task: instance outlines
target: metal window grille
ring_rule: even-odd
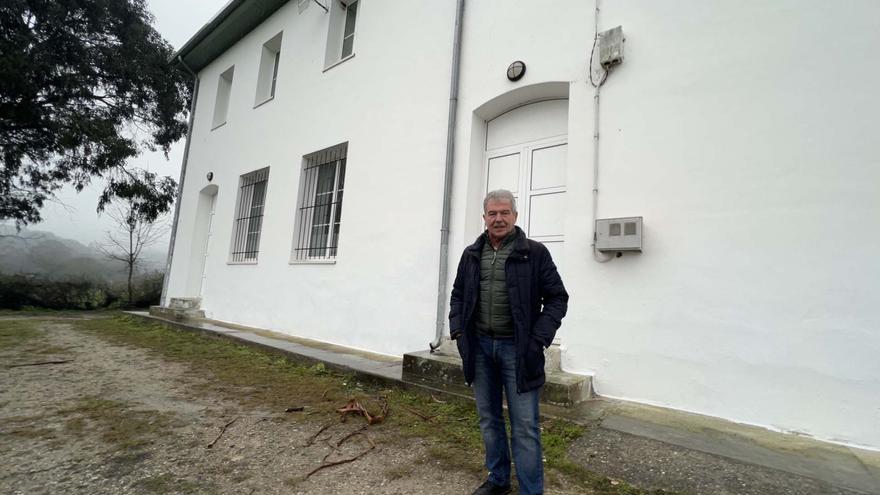
[[[347,148],[347,142],[306,156],[302,175],[300,192],[301,204],[299,209],[298,230],[293,255],[295,260],[324,259],[335,259],[337,252],[343,196]]]
[[[265,202],[266,190],[269,172],[269,167],[241,176],[238,197],[236,218],[233,233],[232,262],[256,261],[259,250],[260,235]]]

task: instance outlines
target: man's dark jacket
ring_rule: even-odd
[[[567,310],[568,295],[547,248],[541,243],[528,239],[518,226],[515,233],[514,248],[505,265],[505,274],[514,326],[514,338],[516,346],[516,366],[517,391],[521,393],[536,389],[545,383],[543,348],[551,344]],[[475,353],[478,349],[474,312],[478,302],[480,275],[480,256],[484,243],[488,241],[488,234],[484,232],[474,243],[465,249],[460,260],[451,296],[449,319],[452,338],[456,340],[463,364],[465,379],[468,384],[473,383],[475,372]]]

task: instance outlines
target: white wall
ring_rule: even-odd
[[[200,73],[201,85],[168,296],[184,296],[188,246],[194,232],[197,192],[207,185],[206,172],[214,171],[213,183],[219,186],[203,306],[210,317],[396,355],[426,347],[434,332],[445,137],[447,111],[454,5],[448,2],[414,3],[402,9],[397,1],[363,0],[359,4],[354,58],[323,72],[329,15],[314,7],[298,16],[295,1],[285,6]],[[345,141],[349,144],[338,258],[335,265],[290,264],[302,156]],[[228,265],[239,175],[268,166],[270,170],[258,265]],[[284,30],[275,100],[253,108],[262,44]],[[235,75],[226,124],[212,131],[210,125],[218,75],[234,63]]]
[[[848,2],[843,8],[822,2],[663,2],[626,1],[603,4],[600,30],[623,24],[626,39],[626,59],[602,89],[599,217],[645,216],[644,252],[599,265],[590,255],[593,91],[585,76],[591,42],[592,5],[552,3],[541,9],[488,2],[468,3],[458,143],[466,143],[486,121],[470,116],[487,102],[516,88],[561,80],[570,80],[568,194],[564,280],[571,295],[570,311],[560,331],[565,370],[594,374],[599,394],[667,406],[880,449],[880,332],[876,306],[880,298],[880,264],[872,254],[880,245],[879,217],[880,149],[876,145],[876,117],[880,111],[880,67],[869,62],[880,40],[874,21],[880,17],[880,3]],[[474,187],[479,154],[460,148],[457,154],[456,201],[452,258],[479,233],[479,187]],[[519,83],[508,83],[503,70],[513,60],[525,60],[528,73]]]
[[[880,298],[880,263],[872,256],[879,246],[880,160],[875,121],[880,111],[880,67],[872,62],[880,42],[880,3],[866,0],[834,4],[815,0],[655,2],[628,0],[603,2],[601,29],[624,25],[627,58],[602,89],[601,159],[599,217],[644,215],[644,250],[600,265],[590,256],[593,95],[586,73],[593,32],[593,2],[566,0],[539,3],[480,0],[467,2],[458,114],[450,255],[450,284],[461,250],[478,235],[485,122],[508,107],[543,96],[569,97],[566,239],[563,276],[571,296],[570,311],[560,331],[566,370],[594,374],[598,393],[808,434],[823,439],[880,448],[880,320],[875,309]],[[398,2],[361,0],[354,59],[322,73],[328,18],[316,8],[298,17],[290,4],[204,70],[178,236],[178,248],[192,233],[197,195],[211,169],[220,188],[204,306],[212,317],[393,354],[424,348],[432,335],[454,2]],[[288,265],[302,155],[345,141],[350,143],[338,263],[331,265]],[[238,175],[271,166],[259,265],[227,265]],[[252,109],[261,44],[284,29],[278,92],[274,101]],[[209,126],[217,76],[234,63],[236,68],[227,125],[212,131]],[[186,258],[175,255],[169,295],[180,293]],[[527,63],[526,77],[514,84],[505,79],[506,66],[516,59]]]

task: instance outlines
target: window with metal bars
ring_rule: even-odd
[[[340,228],[347,150],[347,142],[305,156],[303,170],[301,175],[300,200],[292,258],[299,261],[312,260],[331,260],[336,258]]]
[[[233,237],[231,257],[231,262],[256,262],[259,250],[259,245],[269,172],[268,167],[241,176],[237,200],[236,217],[233,232]]]

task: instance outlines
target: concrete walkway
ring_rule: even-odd
[[[586,401],[572,407],[542,406],[542,413],[589,426],[585,435],[574,444],[570,452],[571,459],[595,472],[628,482],[643,489],[662,489],[695,494],[746,495],[758,494],[831,495],[880,494],[880,452],[857,449],[818,441],[805,437],[782,434],[719,419],[633,403],[599,398]],[[177,321],[132,311],[133,316],[254,346],[309,364],[322,363],[329,368],[355,375],[363,381],[428,390],[434,393],[461,394],[403,381],[402,359],[262,330],[206,320]]]

